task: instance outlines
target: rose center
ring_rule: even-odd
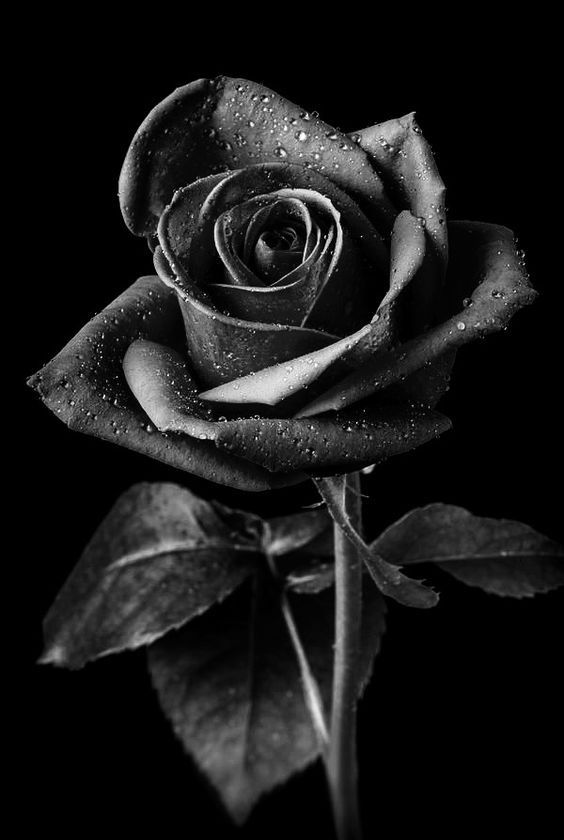
[[[276,282],[301,264],[306,240],[306,234],[304,226],[298,223],[286,224],[278,225],[263,231],[257,239],[253,252],[252,268],[263,281],[269,284]]]
[[[297,232],[294,227],[286,226],[272,229],[264,232],[261,237],[265,245],[272,250],[293,251],[303,251],[304,243],[303,231]]]

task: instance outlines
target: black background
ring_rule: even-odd
[[[509,330],[460,351],[451,389],[441,406],[455,427],[438,441],[382,466],[365,481],[367,518],[374,532],[412,507],[439,500],[462,505],[479,514],[520,519],[562,540],[561,483],[562,474],[561,411],[557,397],[562,364],[559,241],[548,243],[546,226],[555,168],[549,115],[557,90],[543,37],[524,21],[509,31],[483,16],[444,20],[448,30],[433,39],[415,23],[358,20],[346,31],[336,18],[330,36],[317,34],[315,23],[272,27],[273,6],[254,19],[254,36],[225,24],[220,32],[210,21],[181,24],[159,9],[145,34],[97,21],[37,20],[26,59],[33,80],[22,83],[21,99],[31,130],[21,132],[25,189],[19,289],[15,311],[26,319],[25,340],[17,342],[20,446],[15,499],[22,546],[17,552],[20,581],[15,636],[25,641],[19,661],[26,674],[14,693],[21,716],[16,757],[18,792],[26,801],[19,820],[39,817],[44,831],[79,836],[81,821],[97,830],[157,831],[160,837],[332,837],[322,770],[316,765],[261,802],[242,833],[232,828],[161,716],[147,677],[143,652],[107,658],[75,674],[33,665],[41,650],[41,619],[93,531],[121,492],[139,480],[176,481],[205,496],[268,513],[283,512],[296,502],[295,490],[269,497],[244,495],[209,485],[116,446],[70,432],[21,383],[60,349],[90,317],[152,266],[148,250],[123,226],[116,197],[120,165],[134,131],[149,110],[172,89],[195,78],[223,73],[260,81],[348,132],[415,109],[448,188],[449,216],[502,223],[517,231],[540,299],[516,317]],[[533,824],[537,838],[547,836],[556,812],[556,759],[561,759],[561,597],[556,593],[524,601],[500,600],[436,575],[442,601],[431,613],[391,606],[383,650],[360,708],[361,801],[368,839],[426,830],[439,837],[487,829],[506,833]]]

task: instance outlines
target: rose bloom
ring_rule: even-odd
[[[133,233],[148,238],[157,275],[142,277],[82,329],[61,352],[29,381],[48,405],[70,428],[116,442],[201,477],[244,490],[268,490],[319,476],[352,472],[424,443],[449,428],[449,420],[433,408],[445,391],[458,346],[505,326],[515,311],[535,298],[511,230],[481,222],[446,221],[444,186],[429,148],[412,114],[347,135],[263,86],[242,79],[198,80],[175,91],[149,114],[132,141],[120,176],[120,203],[125,222]]]

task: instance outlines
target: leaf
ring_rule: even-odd
[[[224,598],[254,571],[260,558],[261,520],[257,517],[202,500],[186,489],[173,484],[143,484],[134,486],[124,493],[99,527],[48,613],[44,625],[46,647],[40,662],[77,668],[100,656],[145,645],[184,623]]]
[[[432,562],[464,583],[478,587],[492,594],[522,598],[549,591],[564,584],[564,547],[525,524],[513,520],[479,517],[460,507],[438,503],[413,510],[387,528],[370,546],[390,562],[402,565]]]
[[[304,698],[295,654],[279,609],[278,594],[263,577],[251,590],[245,586],[224,602],[178,632],[173,633],[148,648],[149,668],[164,711],[183,745],[214,785],[231,817],[239,823],[244,821],[260,796],[303,768],[319,755],[320,748]],[[334,611],[333,592],[327,591],[314,597],[291,596],[292,612],[312,671],[316,679],[325,708],[330,708]],[[361,656],[361,690],[369,679],[373,657],[377,653],[384,626],[384,604],[376,589],[371,586],[366,589]]]
[[[345,511],[343,502],[346,475],[329,478],[316,478],[315,482],[322,497],[325,501],[332,517],[347,537],[359,551],[370,574],[380,591],[385,595],[408,607],[427,608],[435,606],[438,600],[438,594],[418,581],[405,576],[399,571],[398,567],[387,562],[374,547],[366,544],[356,530]]]
[[[142,483],[134,486],[122,495],[97,530],[56,599],[45,620],[45,651],[40,662],[75,668],[101,656],[145,645],[196,616],[227,595],[258,569],[267,567],[267,555],[278,558],[283,577],[307,561],[313,569],[320,564],[319,556],[332,550],[322,543],[332,522],[326,511],[312,511],[265,521],[255,515],[201,499],[186,489],[171,483]]]
[[[304,564],[300,567],[295,568],[286,578],[286,585],[290,591],[299,594],[316,594],[334,584],[335,576],[334,562],[330,562],[320,563],[316,563]]]
[[[268,520],[265,538],[270,555],[277,558],[277,566],[286,586],[290,591],[301,594],[315,594],[332,585],[334,581],[334,552],[333,521],[326,508]]]
[[[283,516],[271,518],[266,522],[265,547],[270,555],[276,557],[298,551],[302,554],[306,553],[312,544],[318,544],[321,538],[325,536],[328,530],[332,533],[332,520],[326,509],[297,513],[290,516]],[[325,553],[332,554],[332,544],[325,547]]]

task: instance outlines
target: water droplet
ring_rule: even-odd
[[[456,326],[459,331],[462,331],[466,329],[466,325],[464,322],[460,321],[459,321]]]
[[[306,132],[302,130],[298,132],[297,132],[295,136],[298,141],[303,142],[307,140],[308,136]]]
[[[281,158],[285,158],[289,155],[288,154],[285,148],[281,146],[277,146],[274,150],[274,154],[278,157]]]

